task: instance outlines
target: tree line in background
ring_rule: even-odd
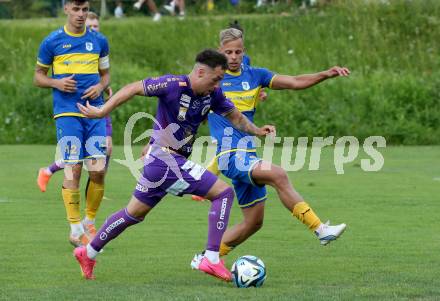
[[[275,13],[295,10],[300,6],[304,7],[313,4],[320,5],[330,2],[330,0],[259,0],[267,5],[257,6],[257,0],[214,0],[215,4],[215,10],[209,12],[210,14],[223,13],[245,13],[264,12]],[[12,0],[0,0],[0,19],[9,18],[7,19],[23,18],[55,17],[62,16],[62,0],[22,0],[18,1]],[[196,14],[203,14],[207,13],[207,0],[186,0],[187,4],[187,11]],[[104,2],[108,13],[112,12],[116,5],[117,0],[90,0],[92,10],[100,14],[102,7],[102,2]],[[145,5],[140,12],[133,9],[134,0],[122,0],[124,10],[127,16],[146,14],[149,12]],[[161,7],[170,0],[156,0],[156,4]],[[166,14],[166,9],[162,11]]]
[[[334,65],[345,65],[353,71],[350,77],[333,80],[303,91],[268,91],[268,100],[261,104],[256,115],[256,122],[277,124],[279,136],[356,136],[361,140],[372,135],[385,136],[389,144],[440,144],[440,62],[438,55],[440,39],[440,1],[396,1],[391,4],[377,4],[359,5],[354,2],[331,5],[296,16],[250,15],[238,17],[245,30],[247,53],[251,58],[253,65],[265,67],[282,74],[299,74],[319,71]],[[225,15],[213,18],[188,18],[183,22],[171,19],[160,24],[154,23],[147,18],[112,19],[103,21],[101,29],[107,36],[111,45],[112,85],[114,92],[130,82],[167,73],[186,74],[192,67],[195,54],[203,48],[218,46],[218,32],[238,16]],[[35,88],[32,82],[39,43],[48,33],[64,23],[64,18],[0,22],[0,119],[0,143],[56,143],[53,117],[51,90]],[[115,143],[122,143],[124,126],[131,115],[139,111],[155,113],[156,103],[153,99],[138,98],[113,112]],[[135,128],[136,135],[152,125],[147,123]],[[207,127],[202,127],[201,134],[208,134]]]

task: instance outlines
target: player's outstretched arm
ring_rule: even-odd
[[[349,68],[336,66],[324,71],[312,74],[307,74],[294,76],[284,75],[275,75],[271,87],[273,89],[291,89],[296,90],[305,89],[315,85],[327,79],[336,77],[341,76],[348,76],[350,73]]]
[[[101,118],[107,115],[112,111],[118,106],[129,100],[135,96],[135,95],[139,95],[144,96],[144,91],[142,81],[138,81],[125,86],[115,94],[100,108],[93,106],[87,101],[86,106],[79,103],[77,105],[82,114],[89,118]]]
[[[254,124],[244,115],[236,108],[225,116],[233,125],[237,129],[245,132],[252,135],[261,136],[271,135],[276,136],[276,131],[275,126],[269,125],[265,125],[260,128]]]

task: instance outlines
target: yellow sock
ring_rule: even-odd
[[[301,202],[297,204],[296,204],[292,211],[292,215],[299,219],[302,223],[309,227],[309,229],[315,231],[321,223],[320,219],[318,217],[306,202]]]
[[[218,159],[216,155],[210,162],[206,168],[208,170],[214,174],[218,176],[220,173],[218,166]]]
[[[62,188],[62,195],[67,215],[67,220],[72,224],[76,224],[80,223],[80,194],[79,189],[70,189]]]
[[[87,219],[92,220],[96,219],[95,218],[103,197],[104,193],[104,184],[98,184],[90,180],[89,179],[88,184],[86,190],[86,211],[85,209]]]
[[[222,256],[228,255],[230,251],[231,252],[232,251],[234,247],[227,246],[227,245],[222,242],[220,246],[219,255]]]

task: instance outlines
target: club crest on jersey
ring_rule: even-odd
[[[87,42],[85,43],[86,47],[87,52],[88,51],[92,51],[93,49],[93,43],[89,42]]]
[[[195,99],[192,104],[191,107],[191,108],[195,110],[199,107],[200,107],[200,101],[197,99]]]
[[[250,86],[248,82],[242,82],[242,86],[244,90],[249,90],[250,88]]]

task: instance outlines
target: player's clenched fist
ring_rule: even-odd
[[[270,136],[275,137],[276,135],[276,130],[275,126],[271,125],[264,125],[263,127],[259,128],[259,130],[257,134],[259,136]]]

